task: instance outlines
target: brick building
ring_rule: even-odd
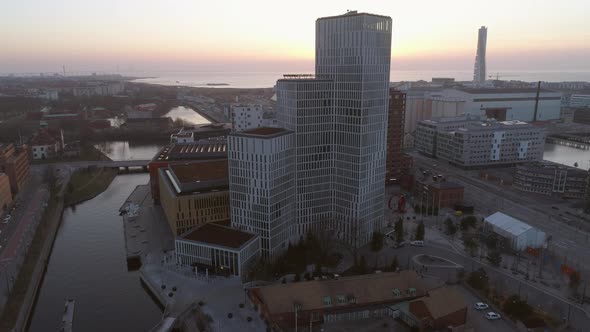
[[[5,211],[6,211],[11,204],[12,202],[12,196],[10,182],[9,177],[4,173],[0,173],[0,215]]]
[[[249,296],[252,302],[257,305],[261,315],[271,328],[290,329],[294,327],[297,316],[297,326],[306,326],[346,320],[373,319],[392,315],[389,307],[399,302],[409,301],[422,297],[426,294],[424,283],[415,271],[407,271],[383,273],[346,277],[332,280],[320,280],[272,285],[250,289]]]
[[[228,171],[227,160],[219,160],[215,161],[205,161],[171,165],[159,169],[160,202],[172,231],[176,235],[180,235],[196,227],[213,222],[229,224],[230,212]]]
[[[445,181],[444,179],[436,181],[426,178],[416,180],[414,191],[417,197],[417,203],[427,208],[441,209],[442,208],[454,208],[455,205],[462,204],[464,199],[464,187],[458,183]]]
[[[403,174],[408,174],[413,164],[413,160],[411,156],[403,153],[404,141],[404,131],[406,100],[406,94],[394,89],[390,89],[389,94],[390,95],[389,102],[388,126],[387,131],[387,150],[386,173],[386,183],[399,183]]]
[[[8,176],[13,197],[19,192],[28,178],[29,170],[29,161],[28,157],[27,146],[23,145],[16,148],[14,144],[0,144],[0,173],[4,173]]]
[[[427,296],[396,306],[399,311],[399,318],[407,324],[413,327],[417,327],[421,331],[429,331],[433,330],[438,331],[452,331],[465,325],[467,318],[467,306],[461,294],[455,289],[448,287],[441,287],[429,291]]]
[[[165,167],[176,164],[184,164],[188,162],[210,160],[227,160],[227,141],[224,139],[204,139],[192,143],[180,144],[173,144],[165,146],[155,155],[149,164],[150,182],[152,198],[158,204],[160,200],[159,187],[160,183],[158,173],[159,168]]]

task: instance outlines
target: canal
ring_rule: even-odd
[[[66,298],[76,299],[74,331],[149,331],[161,318],[161,310],[142,287],[137,270],[131,273],[127,269],[122,220],[117,211],[136,185],[148,183],[149,177],[145,174],[118,175],[105,192],[91,200],[64,211],[62,223],[56,238],[55,243],[32,317],[29,332],[58,331]]]
[[[145,160],[152,159],[155,154],[167,143],[166,141],[160,142],[153,142],[147,143],[144,141],[140,142],[118,141],[111,141],[95,144],[95,147],[113,160]],[[210,122],[191,108],[182,106],[171,108],[169,112],[163,115],[165,117],[169,117],[174,121],[179,119],[183,121],[187,124],[205,124]]]
[[[575,166],[576,162],[578,168],[586,170],[590,169],[590,150],[586,150],[574,148],[573,147],[555,144],[550,144],[546,143],[544,150],[544,159],[558,163],[570,166]]]

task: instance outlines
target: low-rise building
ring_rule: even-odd
[[[24,145],[17,147],[13,144],[0,144],[0,172],[6,174],[9,178],[11,189],[14,197],[21,189],[24,185],[29,175],[29,159],[26,145]]]
[[[230,216],[228,170],[227,160],[214,160],[171,165],[159,169],[160,202],[172,231],[177,236],[197,227],[211,222],[228,223]]]
[[[184,164],[195,161],[216,160],[227,160],[227,141],[224,139],[208,139],[186,144],[173,144],[165,146],[154,156],[148,166],[150,174],[150,182],[152,198],[154,202],[159,203],[159,182],[158,172],[159,168],[166,167],[175,164]]]
[[[494,233],[500,237],[507,248],[518,251],[522,251],[529,247],[535,249],[542,247],[546,241],[546,234],[542,231],[523,222],[510,216],[500,212],[497,212],[485,218],[484,219],[484,231]]]
[[[10,182],[9,177],[4,173],[0,173],[0,215],[2,215],[2,213],[8,209],[12,202],[12,196]]]
[[[427,296],[394,306],[398,311],[398,317],[408,325],[417,328],[421,331],[428,331],[432,330],[439,331],[452,331],[465,325],[467,318],[467,306],[461,294],[455,289],[448,287],[441,287],[429,291]]]
[[[180,129],[177,133],[171,134],[170,141],[171,144],[178,143],[190,143],[198,141],[198,140],[207,139],[214,137],[223,137],[227,136],[230,132],[232,127],[231,123],[209,123],[203,124],[190,126],[186,126]]]
[[[58,157],[64,148],[63,131],[61,130],[53,130],[46,128],[41,128],[34,134],[29,143],[30,153],[33,160],[39,160],[52,159]]]
[[[272,285],[250,289],[249,294],[250,300],[257,305],[261,315],[268,323],[269,327],[285,330],[298,326],[306,326],[347,320],[374,319],[390,316],[390,306],[400,302],[409,301],[422,297],[427,293],[423,281],[414,270],[405,271],[374,274],[346,277],[330,280],[319,280]]]
[[[251,267],[260,258],[260,240],[259,236],[216,224],[207,224],[189,231],[176,238],[175,243],[175,251],[177,262],[182,265],[195,266],[198,271],[210,273],[240,276],[244,281]]]
[[[96,81],[92,82],[87,82],[83,85],[74,87],[72,89],[72,93],[77,97],[104,96],[113,96],[121,93],[124,91],[125,87],[123,82],[115,81]]]
[[[515,168],[512,185],[517,190],[546,195],[558,196],[565,198],[574,198],[579,199],[584,198],[586,191],[586,185],[588,177],[588,171],[547,161],[519,165]]]
[[[444,120],[438,121],[433,120],[420,122],[416,136],[416,144],[418,151],[424,154],[448,161],[449,163],[459,167],[469,169],[491,167],[502,167],[523,163],[540,161],[543,157],[545,140],[545,129],[520,121],[497,121],[493,120],[479,121],[472,121],[468,119],[461,119],[457,121]]]

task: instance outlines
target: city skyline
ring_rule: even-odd
[[[173,6],[157,1],[146,2],[128,1],[122,3],[108,1],[81,4],[70,0],[62,0],[49,3],[7,3],[0,17],[0,38],[5,46],[0,58],[0,72],[60,71],[62,65],[75,70],[157,70],[241,70],[266,71],[307,70],[313,68],[314,48],[313,26],[317,17],[339,15],[349,9],[392,16],[394,25],[392,44],[392,69],[403,70],[428,69],[436,70],[472,68],[477,42],[476,29],[484,24],[492,30],[488,39],[488,69],[578,70],[587,68],[584,59],[590,56],[590,48],[587,44],[590,23],[585,21],[584,1],[553,3],[546,1],[500,2],[482,11],[481,4],[458,0],[452,3],[398,4],[376,1],[361,4],[353,1],[340,2],[337,6],[325,3],[304,4],[285,4],[278,8],[271,1],[259,1],[255,4],[238,2],[201,4],[187,1],[176,2]]]

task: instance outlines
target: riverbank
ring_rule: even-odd
[[[88,143],[81,146],[79,156],[71,157],[65,157],[52,159],[36,160],[31,160],[31,164],[47,164],[60,163],[82,161],[110,161],[111,159],[106,155],[98,149],[91,144]]]
[[[96,168],[92,169],[81,169],[76,171],[72,174],[69,184],[68,182],[66,193],[64,199],[64,204],[66,207],[78,204],[91,199],[97,196],[101,193],[105,191],[117,175],[117,170],[110,168]]]
[[[36,231],[25,259],[17,278],[11,291],[9,299],[2,315],[0,328],[0,332],[24,331],[34,307],[38,293],[57,233],[62,218],[63,208],[63,198],[52,196],[50,200],[46,211]]]

